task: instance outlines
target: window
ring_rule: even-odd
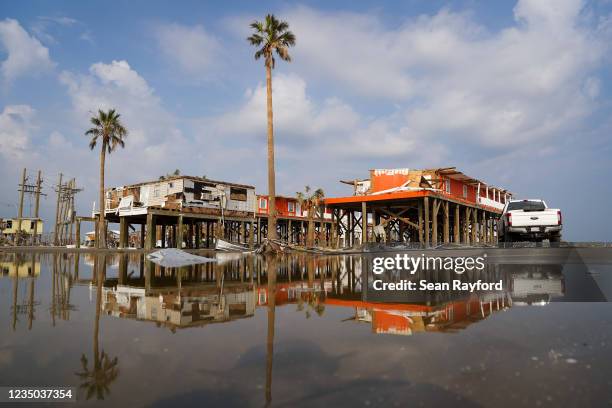
[[[153,197],[159,197],[160,195],[160,190],[157,188],[155,188],[153,193]]]
[[[247,190],[248,189],[244,188],[231,187],[230,190],[230,198],[231,200],[240,201],[247,201]]]
[[[542,201],[535,201],[526,200],[522,201],[513,201],[508,204],[507,211],[519,210],[523,210],[524,212],[539,211],[544,211],[546,208]]]
[[[463,185],[463,197],[466,198],[467,198],[468,194],[468,187],[467,185]]]
[[[289,203],[288,201],[288,212],[293,213],[295,212],[295,203],[290,201]]]
[[[168,182],[168,188],[171,189],[175,186],[174,185],[171,181],[169,184]]]
[[[445,192],[449,194],[451,193],[451,183],[450,179],[446,179],[448,180],[445,180]]]
[[[30,230],[31,230],[33,231],[35,226],[35,222],[33,221],[31,221],[30,224]]]
[[[267,207],[267,200],[264,198],[260,198],[259,201],[259,208],[264,209],[268,208]]]
[[[12,224],[12,220],[7,220],[6,223],[6,228],[8,229],[12,229],[13,225]]]

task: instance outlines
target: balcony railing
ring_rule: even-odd
[[[488,198],[484,197],[478,197],[478,204],[498,209],[498,210],[502,210],[504,208],[504,204]]]

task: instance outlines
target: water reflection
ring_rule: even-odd
[[[99,336],[100,320],[100,314],[102,307],[102,290],[106,274],[106,264],[103,256],[95,256],[93,275],[96,289],[96,300],[93,341],[93,364],[89,367],[89,362],[85,353],[82,354],[80,361],[82,371],[75,373],[80,381],[79,387],[86,392],[85,397],[88,400],[95,396],[99,400],[103,400],[111,393],[110,386],[119,377],[118,357],[111,358],[104,350],[100,350]]]
[[[88,291],[94,306],[86,317],[92,341],[91,351],[79,349],[71,369],[79,384],[83,399],[109,399],[121,372],[118,350],[104,349],[102,342],[105,338],[101,321],[124,322],[134,321],[145,322],[154,330],[157,326],[167,334],[185,330],[196,334],[198,329],[224,326],[255,319],[257,312],[265,316],[265,354],[258,369],[265,380],[259,395],[269,406],[273,401],[273,379],[279,382],[278,374],[274,376],[275,343],[277,364],[279,358],[278,339],[286,329],[278,323],[281,307],[315,321],[330,314],[339,333],[366,327],[372,334],[411,335],[433,333],[457,333],[508,309],[525,305],[545,305],[572,293],[567,281],[575,282],[578,275],[575,265],[490,263],[483,272],[463,274],[464,281],[504,281],[503,290],[469,292],[451,291],[425,291],[392,293],[381,297],[372,292],[367,259],[359,256],[313,256],[301,254],[267,258],[253,255],[217,254],[218,262],[178,268],[165,268],[148,261],[140,253],[104,255],[56,253],[52,254],[18,254],[0,255],[3,281],[11,282],[10,329],[18,332],[23,316],[27,321],[27,329],[31,330],[38,314],[46,312],[53,327],[61,327],[83,308],[83,302],[74,299],[75,293]],[[446,282],[454,277],[450,272],[421,270],[409,279],[426,279],[431,282]],[[41,264],[48,265],[49,287],[36,288],[41,275]],[[48,302],[40,302],[42,291],[49,291]],[[345,312],[342,318],[335,318],[337,309]],[[401,274],[390,279],[402,279]]]

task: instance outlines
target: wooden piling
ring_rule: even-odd
[[[430,217],[429,210],[430,212],[429,203],[429,197],[425,196],[423,199],[424,213],[424,231],[425,237],[424,235],[425,246],[429,248],[430,238],[429,234],[430,222]]]

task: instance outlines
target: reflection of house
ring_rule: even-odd
[[[301,300],[309,300],[314,297],[321,298],[319,297],[330,289],[331,283],[327,282],[322,290],[319,281],[309,287],[308,283],[304,281],[296,281],[294,282],[277,283],[275,297],[275,305],[280,306],[286,304],[296,303]],[[268,288],[266,284],[257,288],[257,306],[263,306],[268,304]]]
[[[33,218],[21,218],[21,231],[26,234],[30,235],[33,234],[35,229],[38,236],[42,235],[43,231],[43,222],[41,219]],[[7,236],[12,236],[18,231],[19,225],[19,220],[16,218],[12,219],[0,219],[0,229],[1,233]]]
[[[158,322],[173,329],[197,326],[209,323],[229,321],[254,315],[256,301],[255,294],[251,286],[247,285],[232,286],[224,288],[223,293],[213,285],[200,285],[196,287],[156,289],[148,291],[141,287],[134,287],[119,285],[115,287],[104,288],[103,310],[112,316]]]
[[[416,332],[432,331],[451,332],[464,329],[470,325],[487,317],[494,312],[505,309],[511,305],[511,300],[507,298],[507,294],[502,292],[498,293],[491,293],[481,296],[473,295],[466,299],[435,305],[383,303],[364,302],[360,300],[326,299],[325,303],[329,305],[347,307],[353,307],[355,311],[355,321],[370,323],[373,332],[379,334],[411,335]]]
[[[15,277],[23,278],[33,276],[40,276],[40,262],[38,261],[33,262],[31,261],[20,262],[10,261],[0,261],[0,276]]]

